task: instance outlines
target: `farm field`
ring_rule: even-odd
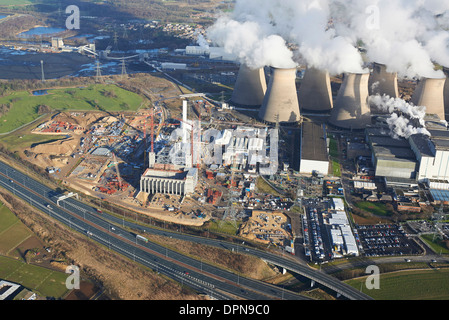
[[[9,281],[19,284],[43,297],[47,297],[62,298],[68,291],[65,284],[67,276],[64,272],[57,271],[25,263],[19,260],[14,259],[2,256],[0,256],[0,278]]]
[[[53,111],[107,111],[138,110],[141,106],[143,102],[143,98],[136,94],[113,85],[105,85],[97,84],[80,88],[48,89],[48,94],[40,95],[34,95],[28,91],[19,91],[0,98],[1,111],[0,116],[0,133],[7,133],[35,120],[44,112]]]
[[[366,277],[345,281],[350,285],[358,289],[363,288],[363,292],[378,300],[445,300],[449,299],[449,269],[428,270],[422,270],[404,271],[385,274],[380,274],[380,289],[376,289],[368,290],[365,286]]]
[[[0,279],[6,280],[19,284],[43,297],[49,297],[60,298],[68,292],[65,283],[67,276],[65,272],[53,270],[35,265],[23,262],[23,257],[28,250],[37,249],[41,245],[34,235],[17,217],[9,208],[0,202]]]

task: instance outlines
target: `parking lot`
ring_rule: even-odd
[[[304,238],[303,244],[304,244],[305,255],[312,261],[323,261],[328,260],[331,256],[331,244],[329,236],[328,226],[324,224],[322,213],[328,211],[329,202],[316,199],[304,199],[303,204],[306,214],[302,218]]]
[[[392,224],[380,224],[376,225],[362,225],[357,227],[357,232],[364,251],[364,256],[382,256],[405,255],[415,255],[423,253],[421,248],[417,245],[415,241],[408,237],[406,235],[404,231],[400,225]]]

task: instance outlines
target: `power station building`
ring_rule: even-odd
[[[149,194],[157,194],[155,193],[178,195],[182,196],[193,193],[198,181],[198,172],[197,168],[191,168],[184,170],[161,170],[149,168],[145,172],[141,177],[140,184],[140,191]]]
[[[387,181],[417,181],[422,182],[437,180],[449,181],[449,131],[441,126],[437,129],[433,128],[431,123],[426,126],[431,136],[420,133],[411,135],[408,139],[402,138],[394,138],[390,136],[388,128],[370,127],[366,129],[366,142],[370,147],[372,154],[372,162],[375,169],[375,175],[379,177],[385,177]]]
[[[327,143],[327,137],[325,125],[321,125],[308,121],[304,121],[301,125],[301,134],[300,157],[300,173],[311,174],[315,172],[320,174],[327,175],[329,171],[329,159]]]
[[[372,153],[371,157],[373,165],[375,169],[375,175],[379,177],[406,179],[416,179],[416,172],[418,168],[418,162],[414,153],[411,148],[410,143],[404,138],[394,138],[389,135],[389,128],[366,128],[366,141],[369,145]]]
[[[449,180],[449,131],[435,130],[430,130],[431,136],[419,134],[411,136],[409,140],[411,145],[411,147],[415,154],[419,163],[418,175],[417,179],[420,181],[427,180],[425,181],[434,180]]]

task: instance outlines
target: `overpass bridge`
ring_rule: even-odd
[[[311,280],[324,286],[334,291],[338,294],[347,298],[351,300],[374,300],[370,296],[356,289],[325,273],[316,271],[307,266],[301,265],[296,262],[291,262],[286,259],[275,259],[269,256],[264,256],[266,257],[260,258],[269,263],[275,265],[284,269],[301,275]]]

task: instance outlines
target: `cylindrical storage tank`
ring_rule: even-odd
[[[426,114],[434,114],[438,116],[441,120],[445,120],[444,92],[444,90],[446,79],[445,77],[441,78],[422,78],[419,82],[410,102],[417,106],[422,106],[426,107]]]
[[[243,106],[254,107],[260,107],[263,101],[267,88],[265,73],[263,68],[253,69],[250,68],[244,64],[241,64],[231,99],[231,102],[237,105]]]
[[[375,63],[373,65],[373,70],[370,76],[369,83],[369,95],[387,95],[392,98],[399,98],[398,81],[398,77],[397,73],[393,73],[387,72],[387,66],[383,64]]]
[[[333,107],[332,91],[329,73],[327,71],[314,68],[308,68],[305,73],[305,75],[299,90],[299,101],[301,109],[314,112],[329,112]]]
[[[294,123],[300,121],[300,113],[297,90],[296,89],[296,68],[271,68],[272,72],[267,91],[262,105],[259,112],[259,119],[266,122],[273,123]]]
[[[359,74],[353,73],[347,73],[339,91],[330,116],[329,121],[332,125],[346,129],[362,129],[371,123],[371,114],[368,102],[369,93],[368,90],[369,73],[363,73]]]

